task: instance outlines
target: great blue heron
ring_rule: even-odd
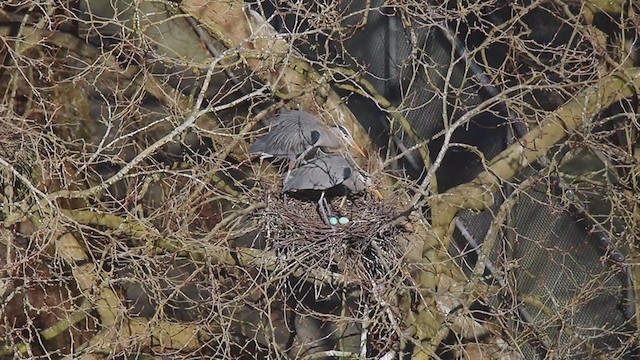
[[[324,195],[326,191],[335,187],[341,186],[348,191],[352,193],[363,191],[371,184],[371,180],[368,174],[359,169],[349,154],[336,153],[326,154],[321,152],[318,156],[304,162],[299,166],[291,171],[284,181],[283,192],[311,190],[320,192],[320,197],[318,201],[319,208],[325,222],[329,223],[327,216],[328,205]]]
[[[345,143],[354,147],[360,154],[364,155],[362,151],[355,143],[349,132],[345,127],[340,125],[330,126],[325,124],[315,115],[299,110],[284,110],[267,122],[274,127],[267,134],[253,143],[248,150],[253,155],[259,155],[263,158],[274,157],[278,159],[289,159],[289,171],[311,151],[318,148],[325,149],[338,149]]]

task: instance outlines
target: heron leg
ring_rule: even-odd
[[[346,194],[345,196],[343,196],[339,206],[338,205],[338,209],[343,209],[341,208],[345,205],[347,198]]]
[[[326,205],[327,203],[325,197],[325,192],[323,191],[320,196],[318,203],[320,214],[324,222],[328,225],[330,225],[327,214],[328,206]]]
[[[288,166],[287,171],[284,178],[283,183],[284,184],[286,184],[290,176],[291,172],[298,164],[300,158],[295,158],[289,157],[288,160]]]
[[[292,170],[298,165],[300,161],[305,155],[306,151],[297,158],[289,158],[288,161],[288,168],[286,174],[284,178],[284,183],[286,183],[289,177]]]
[[[333,212],[332,212],[330,204],[327,200],[326,197],[323,197],[323,203],[328,215],[331,216],[333,216]]]
[[[293,168],[297,167],[301,161],[305,160],[306,157],[309,152],[315,148],[312,146],[310,146],[301,153],[298,157],[293,160],[290,160],[289,166],[289,170],[293,170]]]
[[[286,172],[283,182],[283,184],[286,184],[290,175],[291,171],[291,169],[290,169]]]

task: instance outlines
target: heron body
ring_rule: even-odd
[[[254,155],[259,154],[262,158],[274,157],[280,159],[288,159],[294,162],[308,153],[314,148],[331,149],[339,148],[344,141],[352,142],[351,135],[343,126],[329,126],[325,124],[315,115],[299,110],[284,110],[268,122],[274,126],[267,134],[253,143],[248,150]]]
[[[285,181],[283,191],[287,192],[295,190],[313,190],[324,191],[332,188],[341,185],[351,192],[356,192],[363,191],[369,184],[369,177],[364,172],[360,170],[348,155],[338,153],[328,154],[324,154],[306,161],[298,167],[292,170],[288,177]]]
[[[298,191],[320,191],[320,196],[318,202],[319,209],[324,222],[330,225],[336,225],[337,223],[332,216],[331,221],[327,215],[331,213],[329,205],[325,197],[325,192],[338,186],[342,186],[350,192],[356,192],[363,191],[370,183],[369,176],[359,169],[351,157],[347,154],[336,153],[332,154],[326,154],[321,152],[319,155],[303,163],[298,167],[290,171],[284,182],[283,192]],[[346,222],[342,221],[341,224],[348,224],[348,218]]]

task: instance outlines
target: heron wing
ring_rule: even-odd
[[[258,154],[269,157],[276,156],[267,152],[268,143],[266,138],[267,136],[266,134],[265,137],[259,139],[250,145],[249,150],[250,154]]]
[[[312,114],[303,111],[295,110],[288,110],[283,116],[282,123],[291,121],[297,123],[300,127],[302,133],[308,144],[319,147],[333,149],[339,148],[343,145],[341,140],[342,136],[340,130],[336,127],[325,125],[320,118]],[[312,137],[313,132],[319,134],[314,140]]]
[[[329,189],[342,183],[351,175],[352,169],[344,157],[339,154],[330,154],[311,159],[299,167],[291,171],[284,185],[283,191],[300,190],[324,190]]]
[[[263,121],[269,126],[275,126],[283,122],[290,122],[311,121],[320,122],[315,115],[298,110],[291,110],[285,109],[282,110],[274,116]]]
[[[306,150],[310,147],[314,146],[320,138],[326,137],[327,130],[323,124],[319,122],[318,118],[308,113],[296,110],[289,110],[280,112],[273,121],[274,125],[270,132],[250,146],[250,152],[282,158],[286,158],[295,159]]]

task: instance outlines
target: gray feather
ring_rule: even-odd
[[[367,184],[363,180],[365,177],[352,160],[343,154],[324,154],[307,161],[297,168],[291,171],[284,185],[283,191],[300,190],[318,190],[323,191],[342,184],[351,191],[355,192],[364,190]]]
[[[328,126],[322,123],[320,119],[314,115],[303,111],[295,110],[287,110],[279,112],[281,113],[265,122],[273,127],[266,135],[252,144],[249,149],[251,154],[259,154],[264,157],[287,158],[293,160],[306,151],[311,148],[317,147],[326,148],[337,148],[341,146],[340,135],[337,128]]]

